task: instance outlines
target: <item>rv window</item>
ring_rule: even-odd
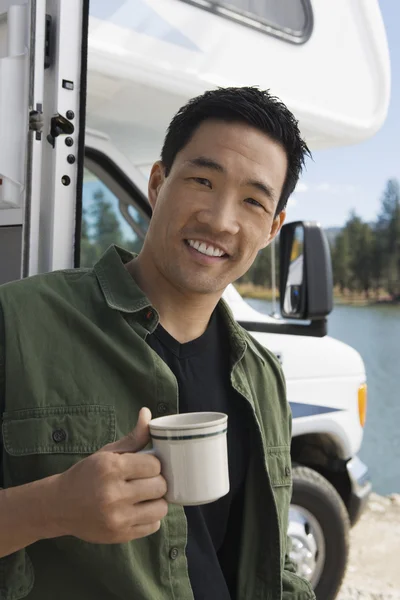
[[[82,199],[82,211],[80,257],[80,267],[91,267],[111,244],[116,244],[130,251],[139,252],[142,246],[149,220],[136,208],[132,199],[128,203],[125,198],[119,197],[93,172],[93,168],[88,168],[87,160],[84,172]]]
[[[310,0],[182,0],[184,1],[249,26],[294,43],[305,43],[311,35],[313,23],[312,18],[312,12]]]

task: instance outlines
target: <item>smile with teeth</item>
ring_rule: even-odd
[[[218,248],[204,242],[200,242],[196,240],[192,240],[188,239],[187,242],[189,246],[190,246],[199,252],[206,255],[214,257],[221,257],[225,255],[225,252]]]

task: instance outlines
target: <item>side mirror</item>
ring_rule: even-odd
[[[329,246],[325,233],[317,223],[295,222],[283,226],[280,235],[280,303],[282,316],[288,319],[305,320],[323,320],[333,309],[333,284],[332,267]]]

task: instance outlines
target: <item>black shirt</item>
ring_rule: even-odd
[[[179,412],[217,411],[228,414],[228,452],[230,483],[230,493],[215,502],[206,505],[185,507],[188,526],[188,539],[186,551],[189,575],[195,600],[236,600],[236,580],[241,540],[241,530],[244,495],[244,480],[248,462],[249,442],[247,419],[247,407],[244,399],[232,388],[230,380],[230,353],[229,342],[218,312],[214,311],[208,327],[202,336],[188,343],[180,344],[160,325],[147,339],[149,344],[171,369],[177,379],[179,390]]]

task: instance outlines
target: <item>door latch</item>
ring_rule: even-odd
[[[70,136],[74,131],[74,126],[71,121],[59,114],[57,114],[51,119],[51,123],[50,132],[47,136],[47,139],[54,149],[55,146],[55,140],[58,136],[62,134]]]

